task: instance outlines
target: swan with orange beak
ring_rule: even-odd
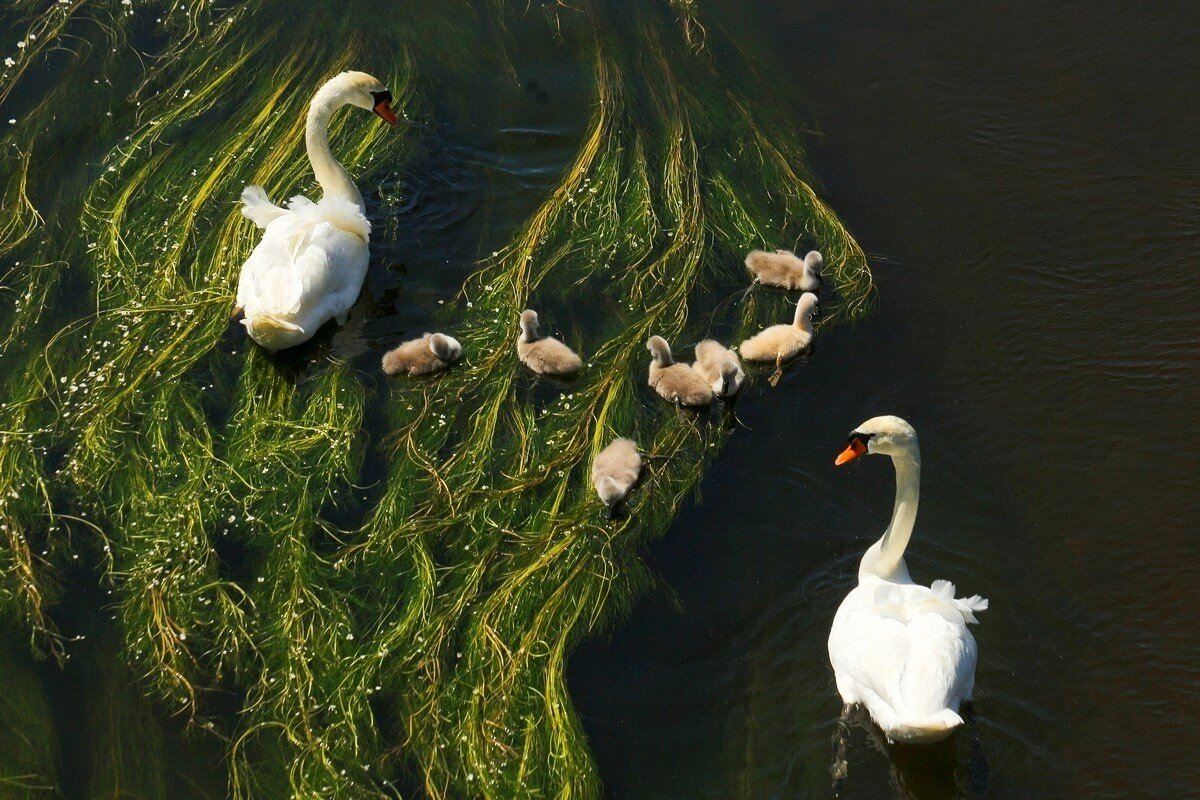
[[[301,196],[292,197],[285,208],[273,203],[261,186],[247,186],[242,193],[242,214],[265,232],[241,269],[234,316],[243,315],[241,321],[253,340],[271,352],[303,343],[331,318],[343,325],[360,292],[369,261],[369,237],[371,229],[362,196],[346,169],[332,156],[327,130],[333,113],[346,104],[372,111],[391,126],[398,122],[389,90],[377,79],[363,72],[343,72],[324,83],[312,98],[306,118],[305,139],[307,154],[323,196],[315,203]]]
[[[848,593],[836,612],[827,644],[838,691],[847,707],[861,702],[891,742],[934,742],[949,736],[963,721],[960,707],[972,699],[978,646],[967,626],[978,621],[974,615],[989,606],[983,597],[956,598],[954,584],[939,579],[927,587],[913,582],[903,557],[915,523],[920,484],[920,450],[915,430],[903,418],[879,415],[855,427],[835,463],[841,465],[867,454],[890,455],[896,471],[897,490],[892,520],[882,537],[868,548],[860,562],[857,586]]]

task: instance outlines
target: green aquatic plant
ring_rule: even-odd
[[[230,793],[236,796],[596,797],[600,784],[564,681],[573,645],[613,624],[650,583],[638,549],[666,529],[730,430],[729,422],[662,405],[645,387],[648,335],[693,342],[715,324],[734,339],[787,314],[788,298],[760,291],[734,304],[745,250],[800,240],[822,249],[836,297],[821,324],[855,320],[870,306],[871,280],[862,251],[803,177],[801,146],[773,98],[756,94],[752,65],[734,51],[709,47],[720,31],[695,3],[548,6],[540,23],[501,3],[412,11],[364,0],[334,11],[281,4],[148,3],[132,15],[120,3],[82,1],[43,11],[33,2],[11,11],[43,44],[70,31],[82,62],[107,64],[126,91],[103,91],[102,151],[94,177],[59,199],[29,191],[64,165],[43,155],[37,142],[56,119],[43,100],[0,144],[20,155],[2,175],[5,202],[18,211],[0,230],[0,253],[11,256],[0,319],[7,375],[0,424],[0,608],[41,650],[69,651],[55,627],[54,598],[64,591],[61,566],[83,555],[111,598],[123,659],[156,706],[227,742]],[[304,365],[267,355],[227,330],[237,271],[256,238],[232,201],[252,181],[280,198],[311,183],[301,147],[304,103],[323,78],[343,68],[385,63],[398,112],[425,114],[430,76],[465,85],[488,64],[511,64],[503,46],[517,24],[555,37],[590,78],[592,105],[572,161],[511,241],[478,266],[444,317],[466,349],[466,362],[431,380],[396,381],[376,397],[363,374],[317,345]],[[340,157],[361,181],[391,184],[421,149],[417,126],[396,134],[345,113],[331,130]],[[516,316],[530,305],[584,354],[581,377],[562,384],[536,383],[515,360]],[[617,434],[635,437],[648,456],[644,478],[617,519],[605,518],[586,478],[591,456]],[[122,60],[120,46],[153,17],[160,51],[139,71]],[[21,90],[29,65],[0,79],[0,102]],[[371,442],[363,422],[373,413],[387,419],[388,435]],[[161,795],[161,767],[148,764],[144,792]],[[367,458],[381,481],[359,487]],[[596,312],[576,321],[571,307],[585,302]],[[59,76],[77,90],[86,69]],[[389,24],[359,25],[386,8]]]

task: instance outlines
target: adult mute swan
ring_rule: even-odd
[[[963,721],[958,712],[962,702],[971,700],[978,647],[966,625],[977,622],[974,613],[987,609],[987,600],[977,596],[956,600],[953,584],[940,579],[927,588],[912,582],[903,558],[915,521],[919,497],[920,455],[916,432],[905,420],[894,416],[876,416],[851,431],[848,445],[835,461],[839,466],[867,452],[891,455],[896,473],[897,491],[891,522],[880,540],[868,548],[860,563],[857,586],[847,595],[836,612],[827,644],[839,694],[847,706],[861,702],[891,742],[932,742],[945,738]]]
[[[328,141],[328,126],[332,113],[347,103],[372,111],[393,126],[398,120],[390,105],[393,97],[381,82],[368,74],[350,71],[341,73],[328,81],[314,94],[307,113],[305,140],[308,157],[323,194],[317,204],[301,196],[291,198],[286,209],[271,202],[260,186],[247,186],[242,194],[242,214],[264,230],[263,237],[242,267],[237,296],[238,310],[244,313],[242,321],[252,339],[271,352],[307,342],[326,321],[334,319],[343,324],[360,291],[368,267],[370,227],[361,195],[344,167],[333,158]]]

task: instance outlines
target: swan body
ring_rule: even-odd
[[[789,250],[777,250],[773,252],[754,250],[747,255],[745,262],[747,269],[763,284],[791,290],[798,290],[806,292],[816,292],[820,285],[820,272],[823,266],[823,256],[816,250],[811,251],[802,259]]]
[[[651,352],[652,358],[649,368],[648,384],[661,396],[668,401],[685,406],[699,408],[708,405],[713,400],[713,392],[705,378],[688,364],[676,363],[673,359],[669,344],[660,336],[651,336],[647,343],[647,349]]]
[[[400,346],[386,353],[382,359],[382,369],[388,375],[405,374],[412,376],[424,375],[444,370],[461,358],[463,350],[460,343],[454,338],[441,333],[425,333],[422,337],[402,343]]]
[[[614,505],[626,497],[639,476],[642,462],[635,442],[627,438],[617,438],[594,457],[591,473],[593,485],[605,506],[611,509]]]
[[[528,309],[522,312],[520,319],[520,331],[517,342],[517,350],[520,361],[538,374],[557,376],[570,375],[579,371],[582,366],[582,360],[572,349],[559,340],[549,337],[540,337],[538,333],[538,317],[535,311]]]
[[[869,419],[851,433],[849,446],[837,459],[839,465],[867,452],[891,455],[897,472],[897,494],[892,521],[881,539],[868,548],[860,563],[857,586],[844,598],[835,615],[827,644],[839,694],[846,705],[862,703],[891,742],[933,742],[947,737],[961,724],[960,705],[972,698],[978,646],[966,625],[978,622],[974,614],[988,608],[987,600],[977,596],[956,599],[954,584],[940,579],[927,587],[912,582],[903,557],[915,520],[919,495],[920,454],[916,433],[906,421],[892,415]]]
[[[742,357],[751,361],[782,362],[794,357],[809,347],[814,336],[813,319],[818,303],[816,295],[807,291],[799,298],[793,323],[775,325],[767,328],[742,343],[739,348]]]
[[[236,303],[243,315],[242,323],[252,339],[271,352],[304,343],[330,318],[343,324],[360,291],[368,267],[370,226],[361,195],[346,171],[330,153],[327,130],[332,113],[346,103],[370,109],[393,125],[398,120],[390,107],[391,95],[377,79],[360,72],[343,72],[324,84],[311,100],[306,122],[306,150],[324,195],[315,203],[297,195],[284,208],[271,202],[260,186],[249,186],[242,192],[242,214],[265,232],[241,270]]]
[[[737,354],[712,339],[705,339],[696,345],[695,352],[696,360],[692,366],[708,383],[713,394],[722,398],[731,397],[739,392],[744,382],[745,374]]]

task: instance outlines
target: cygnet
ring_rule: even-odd
[[[743,385],[745,374],[738,356],[732,351],[711,339],[706,339],[697,344],[695,351],[696,360],[692,366],[708,383],[713,393],[718,397],[727,398],[737,394]]]
[[[777,250],[773,252],[754,250],[749,253],[745,260],[746,266],[761,284],[808,292],[816,292],[820,285],[820,275],[823,264],[823,256],[816,250],[811,251],[802,259],[789,250]]]
[[[382,370],[389,375],[406,374],[412,376],[429,374],[443,370],[461,358],[463,351],[460,343],[454,338],[441,333],[426,333],[420,338],[404,342],[398,347],[386,353],[382,359]]]
[[[772,385],[776,385],[782,373],[781,363],[790,359],[809,347],[814,336],[813,317],[818,305],[818,299],[815,294],[805,293],[798,300],[793,324],[782,324],[769,327],[742,343],[739,349],[743,358],[751,361],[776,362],[776,370],[769,380]]]
[[[559,376],[573,374],[579,371],[582,365],[581,358],[563,342],[550,337],[538,338],[538,317],[535,311],[526,309],[520,316],[520,332],[517,342],[517,350],[520,361],[538,374]]]
[[[649,369],[649,385],[656,390],[658,394],[669,401],[688,407],[702,407],[707,405],[713,400],[713,393],[705,378],[688,364],[674,363],[668,342],[660,336],[655,335],[648,340],[647,347],[653,357]]]
[[[594,457],[591,473],[592,481],[596,491],[601,500],[610,511],[619,502],[626,497],[639,476],[642,462],[635,442],[627,438],[617,438]]]

